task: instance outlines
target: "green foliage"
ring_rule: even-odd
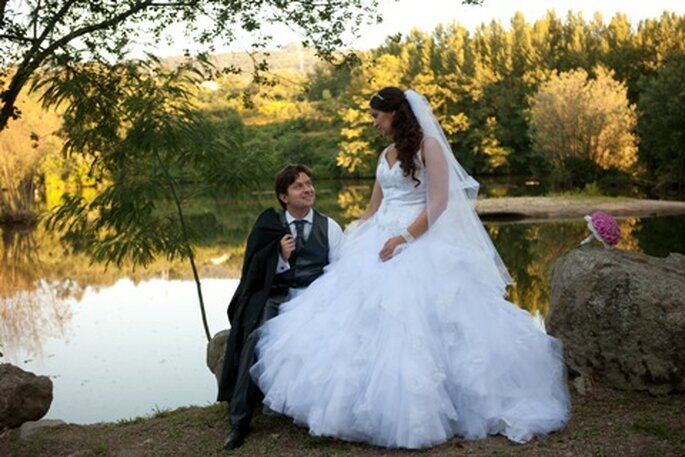
[[[265,166],[269,167],[267,175],[272,176],[285,165],[289,163],[303,163],[310,167],[316,177],[323,178],[337,177],[340,173],[340,169],[336,166],[337,140],[337,131],[325,123],[305,118],[300,118],[289,121],[263,126],[253,126],[248,129],[251,139],[245,146],[251,150],[256,151]]]
[[[192,67],[180,67],[171,71],[163,69],[155,63],[140,64],[130,62],[109,67],[90,65],[73,72],[56,71],[44,79],[44,101],[50,105],[65,103],[66,153],[87,155],[91,161],[91,176],[98,184],[98,191],[91,200],[78,193],[65,193],[61,204],[49,218],[49,227],[58,230],[75,250],[88,253],[94,260],[121,264],[127,260],[143,265],[149,264],[159,253],[171,258],[191,254],[184,238],[182,221],[175,212],[160,211],[159,202],[166,200],[183,200],[203,193],[220,194],[248,184],[260,170],[254,165],[250,154],[243,151],[241,125],[229,117],[212,121],[210,117],[194,109],[192,90],[203,78],[202,72]],[[178,194],[177,185],[178,181],[199,182],[190,195]]]
[[[61,124],[56,113],[42,110],[37,94],[28,94],[25,90],[21,95],[20,100],[23,105],[26,116],[14,122],[11,130],[0,131],[0,222],[23,223],[35,222],[39,216],[36,204],[36,197],[40,192],[42,185],[42,171],[45,161],[54,158],[62,143],[57,134]]]
[[[23,87],[44,68],[78,71],[79,65],[87,60],[91,62],[110,62],[123,60],[132,44],[139,44],[146,31],[156,41],[178,32],[169,26],[181,26],[188,43],[196,43],[204,52],[211,52],[216,45],[232,43],[238,36],[249,36],[249,44],[252,51],[263,49],[271,40],[271,36],[260,27],[265,23],[280,23],[303,33],[303,46],[314,48],[318,56],[331,60],[335,59],[334,51],[342,47],[344,36],[355,37],[362,23],[375,21],[376,0],[354,0],[341,3],[335,0],[306,0],[295,2],[276,0],[245,2],[214,0],[160,3],[149,0],[104,0],[97,2],[76,2],[72,0],[44,1],[30,0],[26,2],[0,2],[0,87],[7,78],[10,82],[0,95],[0,130],[5,128],[9,120],[17,118],[22,114],[15,102]],[[264,82],[264,72],[268,67],[265,58],[253,52],[251,71],[254,82]],[[240,71],[234,65],[223,69],[229,73]],[[16,65],[16,70],[10,78],[6,69]]]
[[[685,188],[685,55],[681,55],[670,60],[658,69],[654,77],[649,78],[644,81],[644,90],[640,97],[639,104],[639,110],[638,131],[641,137],[640,150],[640,159],[657,181],[662,187],[675,186],[681,190]]]
[[[622,170],[629,170],[636,160],[637,144],[633,132],[635,121],[635,107],[628,104],[626,87],[612,78],[612,73],[600,67],[595,70],[596,77],[590,80],[585,70],[576,70],[552,76],[531,99],[531,124],[533,148],[544,156],[554,165],[553,178],[557,183],[568,186],[577,186],[597,180],[602,170],[612,167]]]
[[[428,98],[459,160],[471,173],[507,173],[547,175],[556,165],[548,160],[549,154],[532,147],[530,101],[541,86],[561,74],[588,75],[585,79],[578,77],[577,90],[583,89],[591,99],[598,92],[609,105],[602,110],[585,97],[578,100],[569,99],[589,116],[613,118],[601,135],[592,155],[604,174],[609,168],[627,171],[635,160],[634,114],[633,107],[641,90],[637,82],[645,75],[652,75],[668,57],[685,53],[685,17],[666,12],[660,18],[632,25],[624,14],[616,14],[608,23],[598,14],[588,21],[578,13],[569,13],[563,20],[551,12],[533,23],[527,22],[521,13],[515,13],[508,30],[496,21],[479,26],[472,34],[457,23],[437,26],[432,32],[412,31],[405,36],[391,37],[379,48],[359,55],[361,62],[359,67],[342,73],[317,71],[312,84],[317,98],[326,93],[337,95],[338,117],[343,122],[338,165],[351,175],[370,175],[375,168],[378,154],[385,142],[370,128],[371,120],[367,114],[369,97],[382,86],[390,84],[419,91]]]
[[[592,159],[585,157],[573,156],[569,156],[564,158],[553,167],[549,177],[551,181],[556,187],[565,188],[581,188],[587,184],[598,180],[602,173],[601,169]]]
[[[353,176],[372,176],[375,169],[378,152],[382,144],[378,134],[372,127],[368,113],[368,101],[376,90],[387,85],[400,85],[399,79],[403,66],[402,60],[395,55],[383,54],[376,58],[369,54],[362,54],[363,63],[352,71],[352,80],[342,95],[339,101],[338,117],[344,122],[339,134],[341,139],[336,160],[338,166]]]

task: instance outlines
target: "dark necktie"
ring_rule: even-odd
[[[296,220],[292,222],[295,224],[296,234],[296,250],[299,251],[304,247],[305,241],[304,230],[304,226],[307,221],[305,220]]]

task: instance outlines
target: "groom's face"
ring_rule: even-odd
[[[286,205],[288,209],[302,210],[311,208],[313,206],[315,199],[315,189],[310,177],[306,173],[300,172],[294,182],[288,186],[287,194],[281,194],[280,198]]]

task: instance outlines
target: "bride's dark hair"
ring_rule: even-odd
[[[420,185],[420,181],[415,176],[417,169],[415,157],[420,148],[423,137],[423,132],[407,100],[403,91],[399,88],[390,86],[382,89],[372,96],[370,102],[370,106],[374,109],[384,112],[395,112],[391,125],[393,130],[393,140],[398,153],[398,159],[405,176],[409,176]]]

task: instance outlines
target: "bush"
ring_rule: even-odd
[[[583,69],[553,75],[531,99],[531,134],[535,153],[543,155],[555,168],[553,180],[564,185],[579,185],[596,180],[602,171],[613,167],[626,171],[630,170],[636,159],[636,138],[632,131],[635,124],[635,107],[628,104],[626,85],[613,79],[611,72],[600,67],[595,69],[596,77],[591,80]]]
[[[658,187],[665,189],[672,188],[681,192],[685,190],[685,56],[678,56],[670,60],[658,70],[654,78],[643,81],[644,91],[639,100],[639,112],[638,131],[641,139],[639,157],[657,182]]]
[[[592,160],[585,157],[570,156],[563,159],[559,165],[553,169],[549,176],[552,184],[555,187],[567,189],[570,188],[583,187],[589,183],[597,181],[600,177],[602,173],[601,168]]]

